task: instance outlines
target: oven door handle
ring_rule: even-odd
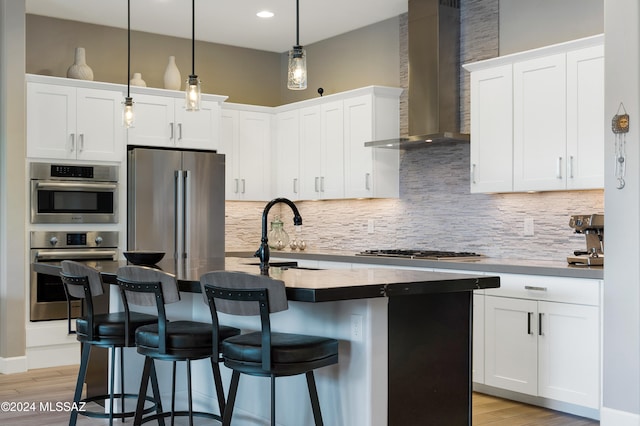
[[[117,187],[117,183],[90,183],[82,182],[84,183],[68,182],[59,182],[41,181],[36,183],[36,189],[47,189],[70,190],[82,190],[105,191],[114,191]]]
[[[103,250],[97,251],[75,250],[52,250],[49,249],[41,251],[37,251],[34,257],[36,261],[59,260],[63,260],[67,259],[71,260],[84,259],[107,259],[112,260],[116,258],[117,254],[117,250]]]

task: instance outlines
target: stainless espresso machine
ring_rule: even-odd
[[[587,250],[583,251],[578,250],[574,252],[574,256],[568,256],[566,261],[570,264],[593,266],[602,266],[604,263],[604,214],[592,214],[590,215],[572,215],[569,222],[569,226],[574,229],[576,234],[585,234]]]

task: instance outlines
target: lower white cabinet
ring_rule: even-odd
[[[596,409],[599,405],[600,371],[600,336],[599,281],[551,277],[508,276],[500,278],[503,289],[487,290],[485,297],[484,384],[494,387]]]

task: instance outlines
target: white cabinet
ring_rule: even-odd
[[[604,184],[604,48],[602,35],[578,40],[465,65],[471,73],[471,192],[512,192],[587,189],[603,188]]]
[[[501,275],[501,289],[485,290],[485,385],[597,409],[599,405],[600,371],[600,331],[599,308],[600,281],[566,278],[516,275]]]
[[[135,145],[188,148],[214,150],[219,149],[219,129],[220,103],[213,101],[202,100],[200,111],[185,111],[184,106],[184,98],[134,93],[135,122],[133,127],[129,129],[128,144]]]
[[[401,89],[373,86],[289,105],[276,114],[276,194],[296,199],[326,199],[384,197],[398,197],[399,153],[398,149],[366,148],[363,143],[373,140],[399,137],[399,97]],[[294,164],[297,158],[299,165]]]
[[[604,46],[594,46],[573,51],[567,54],[567,148],[566,156],[567,160],[567,189],[579,189],[600,188],[604,187],[604,142],[605,136],[604,119]]]
[[[121,161],[124,150],[125,130],[122,124],[122,103],[124,99],[122,92],[115,90],[97,89],[59,84],[50,84],[28,81],[27,86],[27,156],[43,158],[115,161]]]
[[[514,147],[514,191],[545,190],[558,190],[567,188],[564,177],[564,164],[566,148],[566,83],[565,54],[557,54],[524,61],[516,62],[513,66],[513,78],[514,90],[513,105],[514,115],[513,119],[514,133],[513,139]]]
[[[296,109],[294,110],[281,112],[276,114],[275,123],[276,128],[275,137],[275,151],[277,154],[274,161],[275,167],[275,195],[279,197],[284,197],[294,201],[299,199],[300,195],[300,163],[299,152],[300,130],[300,111]]]
[[[344,116],[345,182],[345,198],[367,198],[371,197],[388,198],[399,196],[399,150],[395,149],[365,147],[363,143],[375,140],[390,139],[399,136],[399,92],[394,90],[380,94],[368,94],[344,100]]]
[[[507,64],[477,71],[471,74],[471,113],[470,117],[471,133],[470,158],[471,172],[471,193],[494,192],[509,192],[513,190],[513,100],[513,87],[512,64]]]
[[[267,112],[255,111],[226,105],[223,109],[220,130],[220,148],[219,152],[226,155],[226,200],[267,200],[271,198],[271,130],[271,114]]]

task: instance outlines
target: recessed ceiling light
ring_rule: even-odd
[[[269,11],[264,10],[257,13],[256,15],[261,18],[270,18],[274,16],[274,13]]]

